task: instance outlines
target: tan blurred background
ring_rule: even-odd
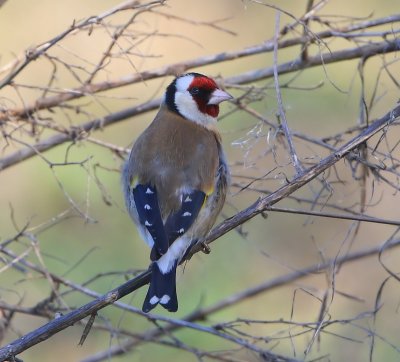
[[[63,162],[67,151],[70,161],[87,163],[50,168],[43,159],[36,157],[0,172],[0,241],[10,238],[27,223],[33,232],[56,216],[71,208],[71,200],[94,220],[75,216],[59,222],[40,233],[39,242],[42,261],[32,249],[26,258],[78,284],[104,272],[147,268],[148,251],[124,209],[118,171],[122,161],[106,149],[89,142],[79,142],[69,149],[70,142],[43,154],[52,162]],[[396,230],[391,226],[363,223],[350,245],[349,239],[356,226],[350,221],[271,213],[267,219],[257,217],[244,225],[245,237],[234,230],[212,244],[211,255],[197,254],[178,274],[179,312],[172,317],[180,318],[200,306],[208,306],[245,288],[343,253],[381,244]],[[170,0],[160,11],[193,21],[187,22],[150,13],[137,18],[134,27],[137,33],[157,34],[139,42],[130,55],[114,59],[95,81],[118,79],[125,75],[216,53],[241,49],[274,38],[275,9],[248,1],[224,0]],[[323,82],[322,86],[311,90],[282,90],[289,124],[296,131],[316,137],[329,136],[356,125],[359,109],[360,84],[356,60],[306,70],[296,81],[297,87],[313,87]],[[68,28],[74,21],[98,14],[118,4],[116,0],[93,1],[9,0],[0,8],[0,69],[31,47],[43,43]],[[383,291],[381,309],[373,327],[370,318],[361,318],[350,323],[336,324],[315,343],[306,360],[329,354],[330,361],[367,361],[370,347],[369,327],[377,334],[374,361],[400,361],[400,321],[398,310],[400,291],[398,283],[392,279]],[[322,297],[332,286],[323,273],[268,292],[210,316],[210,324],[242,318],[277,321],[281,319],[308,322],[317,320]],[[332,319],[346,319],[374,309],[375,299],[382,282],[388,276],[374,256],[344,266],[336,276],[336,292],[329,309]],[[257,121],[244,113],[235,113],[219,122],[230,163],[244,162],[233,167],[234,175],[261,176],[274,166],[270,160],[259,158],[266,141],[251,137],[259,126]],[[60,120],[64,125],[77,124],[160,96],[172,76],[139,83],[75,101],[85,112],[74,114],[58,109],[48,117]],[[19,356],[25,361],[76,361],[118,343],[119,337],[103,331],[92,330],[84,345],[77,347],[83,326],[73,326]],[[33,273],[9,268],[0,273],[0,300],[31,307],[50,293],[49,282]],[[90,36],[84,31],[71,36],[50,51],[53,56],[75,64],[96,63],[109,44],[110,35],[105,29],[94,31]],[[399,12],[399,0],[331,0],[318,14],[378,18]],[[280,331],[287,331],[287,326],[278,324],[252,324],[247,331],[252,334],[278,338],[262,347],[273,348],[275,352],[301,359],[312,334],[279,340]],[[95,139],[126,148],[155,116],[152,112],[92,133]],[[199,72],[215,76],[228,77],[272,64],[272,54],[268,53],[195,69]],[[122,361],[196,361],[196,356],[176,349],[147,344],[118,359]],[[375,193],[372,175],[367,185],[371,215],[399,220],[399,195],[382,187]],[[145,319],[108,306],[100,312],[98,319],[118,328],[141,332],[154,326]],[[15,81],[20,85],[45,86],[52,71],[51,62],[40,59],[24,70]],[[1,107],[12,108],[35,101],[38,89],[6,87],[0,91]],[[382,77],[379,88],[382,98],[373,109],[371,118],[381,116],[394,106],[399,97],[398,88],[386,77]],[[194,331],[181,331],[176,334],[185,343],[210,350],[233,348],[228,343]],[[332,182],[332,202],[345,205],[359,202],[359,184]],[[45,319],[19,314],[14,318],[3,344],[43,324]],[[229,217],[252,202],[260,195],[249,192],[237,194],[238,189],[233,188],[223,215]],[[277,108],[272,79],[257,84],[269,86],[265,99],[254,107],[267,118],[274,119]],[[102,294],[124,282],[123,275],[100,278],[88,286]],[[61,92],[79,85],[69,71],[58,64],[56,85]],[[378,72],[379,61],[371,60],[366,67],[366,90],[370,97]],[[306,1],[271,2],[298,17],[304,13]],[[90,299],[76,293],[64,297],[69,306],[78,307]],[[145,292],[144,288],[122,300],[137,307],[141,306]],[[279,51],[279,62],[295,59],[299,48]],[[399,251],[384,254],[386,262],[397,272]],[[4,156],[17,149],[19,144],[6,145],[4,138],[0,144]],[[354,45],[345,40],[328,43],[331,50]],[[343,163],[336,168],[343,180],[351,179],[351,175]],[[316,155],[306,147],[300,147],[301,157],[316,160]],[[284,182],[277,177],[264,185],[274,191]],[[248,361],[257,360],[257,356],[237,351],[238,360]],[[200,22],[214,23],[236,34],[216,29]],[[308,197],[315,191],[307,187],[297,194]],[[13,249],[22,253],[28,246],[22,242]],[[222,105],[222,115],[233,109],[233,105]],[[287,16],[282,15],[281,25],[294,21]],[[127,18],[124,13],[112,19],[122,22]],[[297,204],[283,201],[282,205],[302,208]],[[39,139],[51,134],[46,130]],[[241,90],[231,90],[237,97]],[[259,131],[264,135],[269,131],[264,128]]]

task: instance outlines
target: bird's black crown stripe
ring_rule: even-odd
[[[166,91],[166,95],[165,100],[167,107],[168,105],[169,110],[179,114],[179,112],[175,103],[176,84],[177,78],[167,87]]]

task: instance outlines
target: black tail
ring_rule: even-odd
[[[176,312],[178,308],[178,303],[176,291],[176,267],[177,267],[176,263],[168,273],[164,274],[160,271],[157,263],[153,262],[151,267],[152,271],[150,285],[145,299],[143,305],[142,310],[146,313],[150,311],[158,305],[156,304],[160,304],[166,309],[170,312]]]

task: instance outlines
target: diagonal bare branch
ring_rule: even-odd
[[[208,307],[199,309],[181,319],[188,321],[204,320],[212,314],[242,302],[266,292],[294,282],[309,275],[319,273],[330,268],[334,265],[338,267],[351,262],[377,255],[382,251],[382,247],[379,246],[351,253],[341,257],[327,260],[322,263],[315,264],[306,268],[289,273],[264,282],[227,297]],[[146,337],[139,341],[136,339],[128,339],[104,351],[95,354],[81,361],[82,362],[98,362],[106,360],[113,356],[119,355],[137,347],[140,343],[154,340],[164,335],[165,331],[174,331],[180,327],[171,323],[162,330],[156,328],[143,333]],[[393,240],[386,246],[385,250],[400,247],[400,240]]]
[[[306,170],[290,182],[271,194],[258,200],[247,208],[239,212],[234,216],[226,220],[213,229],[209,236],[203,241],[207,243],[211,243],[234,228],[246,222],[297,190],[342,159],[350,152],[355,149],[381,130],[389,126],[400,117],[400,105],[398,105],[381,118],[374,121],[358,135],[334,152],[314,166]],[[18,339],[6,346],[0,349],[0,362],[11,358],[32,346],[48,338],[78,321],[113,303],[124,296],[141,287],[148,283],[150,279],[150,269],[99,298],[65,315],[58,318]],[[200,247],[193,251],[192,255],[200,250]]]

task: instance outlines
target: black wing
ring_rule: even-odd
[[[140,223],[145,226],[153,239],[154,243],[153,249],[159,254],[162,255],[167,252],[169,245],[162,219],[157,196],[157,190],[153,187],[149,185],[144,185],[138,184],[133,190],[133,195]]]
[[[165,232],[170,246],[178,237],[183,235],[190,228],[197,217],[204,203],[206,196],[205,192],[200,191],[196,190],[189,193],[182,194],[182,202],[180,210],[170,215],[167,219],[165,225]]]

